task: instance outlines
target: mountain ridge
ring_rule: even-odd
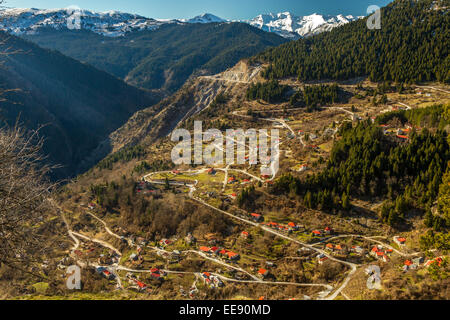
[[[310,15],[298,16],[289,12],[261,14],[250,20],[227,20],[210,13],[205,13],[189,19],[159,19],[149,18],[139,15],[120,12],[116,11],[96,12],[74,8],[60,9],[16,9],[0,9],[0,29],[16,35],[27,34],[36,34],[41,28],[50,27],[57,29],[65,29],[67,25],[79,22],[79,27],[108,37],[119,37],[131,32],[147,30],[155,30],[166,24],[225,23],[237,22],[249,24],[267,32],[272,32],[289,39],[296,39],[311,36],[359,19],[350,15],[322,15],[315,13]],[[70,25],[69,28],[78,27]]]

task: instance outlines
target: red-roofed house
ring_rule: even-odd
[[[269,275],[269,271],[265,269],[260,269],[258,272],[258,276],[262,277],[260,278],[265,278]]]
[[[261,214],[256,213],[252,213],[251,215],[252,219],[256,222],[262,222],[264,220]]]
[[[249,237],[249,233],[247,231],[243,231],[241,234],[241,237],[247,239]]]
[[[393,239],[395,243],[396,243],[401,246],[405,245],[406,241],[406,239],[402,237],[395,236]]]
[[[317,230],[313,230],[315,231],[312,231],[312,235],[315,236],[320,236],[323,234],[319,231]]]

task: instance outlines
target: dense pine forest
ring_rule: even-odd
[[[381,10],[382,23],[381,30],[371,30],[366,27],[366,19],[351,23],[314,37],[302,39],[269,49],[254,58],[252,62],[262,62],[271,64],[264,72],[265,77],[269,79],[277,79],[285,77],[296,77],[300,80],[305,81],[327,79],[343,80],[361,76],[368,76],[371,81],[390,81],[410,83],[436,80],[446,83],[450,83],[450,64],[448,48],[450,19],[448,14],[449,0],[440,1],[424,0],[417,1],[407,0],[397,0]]]
[[[278,80],[274,79],[264,83],[251,84],[248,88],[246,94],[246,99],[251,101],[254,100],[262,100],[270,103],[289,102],[292,106],[299,107],[307,107],[309,108],[321,106],[332,103],[338,102],[339,98],[342,98],[341,90],[337,84],[327,85],[314,85],[306,86],[302,89],[295,90],[289,86],[280,84]]]

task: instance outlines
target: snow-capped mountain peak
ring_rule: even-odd
[[[197,16],[191,19],[185,20],[180,20],[189,23],[219,23],[226,22],[226,20],[209,13],[204,13],[204,14]]]
[[[174,23],[174,21],[163,22],[137,15],[115,11],[99,12],[95,12],[73,8],[61,9],[46,9],[44,10],[32,8],[30,9],[6,9],[0,10],[0,29],[13,34],[35,34],[40,28],[49,27],[56,29],[62,29],[66,28],[73,29],[86,29],[107,36],[121,36],[128,32],[143,30],[153,30],[158,28],[165,23]]]

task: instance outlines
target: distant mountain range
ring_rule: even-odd
[[[288,12],[273,14],[262,14],[250,20],[229,21],[208,13],[189,19],[167,20],[147,18],[139,15],[112,11],[98,13],[87,10],[63,9],[52,9],[42,10],[34,8],[30,9],[6,9],[0,10],[0,29],[16,35],[27,34],[36,34],[41,29],[47,27],[61,29],[77,27],[77,20],[81,29],[90,30],[98,34],[111,37],[118,37],[134,31],[154,30],[166,24],[215,23],[243,22],[268,32],[273,32],[286,38],[293,39],[314,35],[334,28],[358,19],[358,17],[339,15],[335,16],[314,14],[307,16],[296,16]]]
[[[293,15],[289,12],[283,12],[285,13],[271,14],[266,14],[260,15],[253,19],[246,22],[253,26],[268,32],[274,32],[286,38],[293,38],[306,37],[321,33],[356,20],[363,17],[358,17],[339,15],[335,16],[314,14],[307,16],[297,16]]]

